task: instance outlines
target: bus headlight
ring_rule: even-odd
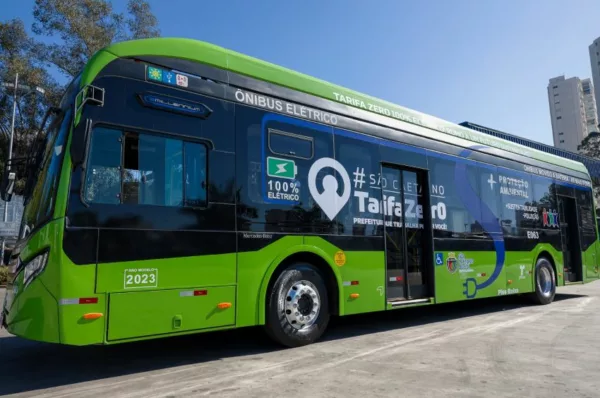
[[[48,251],[35,257],[26,264],[24,268],[24,273],[23,286],[25,287],[33,281],[45,268],[47,264],[48,256]]]

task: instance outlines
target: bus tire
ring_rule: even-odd
[[[550,261],[544,257],[539,257],[534,270],[534,277],[535,289],[531,296],[531,297],[535,303],[543,305],[549,304],[553,301],[556,292],[555,273]]]
[[[313,343],[319,339],[328,325],[330,318],[328,295],[327,288],[323,277],[316,267],[305,263],[293,263],[281,272],[274,283],[268,294],[266,310],[266,323],[265,327],[268,335],[278,343],[288,347],[297,347]]]

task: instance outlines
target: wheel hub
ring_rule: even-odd
[[[311,282],[303,280],[296,283],[288,290],[285,300],[285,313],[288,323],[293,327],[298,330],[306,328],[310,326],[314,323],[318,316],[320,308],[320,297],[316,287]]]
[[[308,316],[311,314],[313,307],[313,301],[311,296],[307,294],[302,294],[299,299],[298,302],[298,310],[302,316]]]

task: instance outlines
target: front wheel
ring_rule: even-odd
[[[536,263],[534,273],[535,291],[531,297],[535,303],[544,305],[553,302],[556,291],[555,276],[554,270],[550,262],[544,257],[540,257]]]
[[[280,274],[270,290],[267,301],[266,330],[270,337],[281,344],[290,347],[296,347],[313,343],[320,338],[327,326],[330,318],[327,288],[320,272],[313,265],[301,263],[294,263],[289,266]]]

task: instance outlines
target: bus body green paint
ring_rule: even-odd
[[[487,135],[207,43],[186,39],[159,38],[117,43],[96,53],[64,94],[60,114],[47,124],[48,135],[43,145],[32,149],[42,160],[33,171],[19,240],[11,259],[9,281],[3,313],[4,323],[10,333],[34,340],[74,345],[109,344],[268,324],[269,291],[279,271],[295,260],[321,268],[332,310],[341,316],[474,299],[535,292],[536,262],[544,256],[554,265],[556,286],[597,281],[600,252],[589,174],[582,164]],[[85,97],[103,92],[101,100]],[[564,245],[575,245],[579,250],[564,250]]]

